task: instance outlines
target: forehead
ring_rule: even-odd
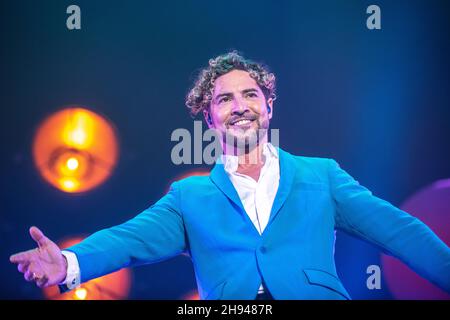
[[[259,86],[253,78],[251,78],[248,72],[243,70],[233,70],[217,78],[214,83],[214,96],[223,93],[228,92],[232,93],[235,92],[239,92],[243,90],[252,88],[260,90]]]

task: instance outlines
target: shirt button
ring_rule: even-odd
[[[260,252],[262,253],[266,253],[267,252],[267,248],[265,246],[261,246],[259,249]]]

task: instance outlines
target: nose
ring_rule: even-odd
[[[242,114],[249,110],[249,109],[246,103],[240,99],[236,98],[237,99],[234,99],[232,106],[232,110],[231,110],[233,114]]]

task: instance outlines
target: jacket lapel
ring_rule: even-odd
[[[271,212],[268,224],[266,228],[267,229],[278,213],[285,202],[292,188],[293,183],[296,171],[295,170],[295,164],[291,154],[282,150],[281,148],[278,148],[279,153],[280,169],[280,178],[278,190],[272,206]]]
[[[245,213],[243,205],[238,194],[233,185],[231,181],[225,172],[224,165],[220,163],[216,163],[210,174],[210,177],[214,184],[232,201],[235,205],[241,209],[241,212]]]
[[[240,209],[239,213],[246,222],[250,228],[253,232],[255,236],[261,236],[246,212],[244,207],[237,192],[227,174],[224,169],[224,165],[217,162],[211,172],[210,177],[214,184],[233,202],[236,207]]]
[[[278,213],[286,200],[291,190],[295,174],[295,164],[292,155],[278,148],[280,165],[280,178],[278,190],[272,207],[268,224],[265,229],[267,229]],[[210,174],[210,177],[213,182],[236,206],[240,208],[242,213],[248,218],[247,220],[253,225],[246,213],[238,194],[229,178],[225,172],[223,164],[216,163]]]

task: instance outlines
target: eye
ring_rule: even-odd
[[[223,103],[228,102],[232,99],[228,96],[223,96],[225,97],[221,97],[218,102],[219,104]]]
[[[257,93],[255,92],[249,92],[244,96],[248,98],[253,98],[258,97]]]

